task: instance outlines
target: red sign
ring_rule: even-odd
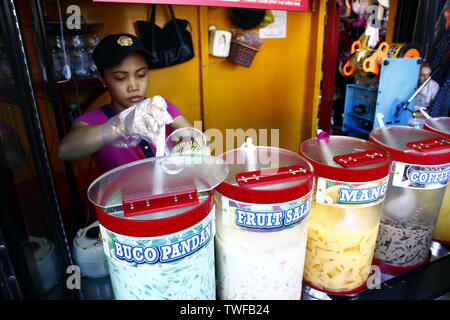
[[[267,9],[293,11],[307,11],[308,5],[308,0],[92,0],[95,2],[129,3],[154,4],[162,4],[185,5],[213,6],[230,7],[239,7],[246,8]]]

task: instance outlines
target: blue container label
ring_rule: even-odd
[[[272,204],[254,204],[241,202],[222,196],[222,200],[220,205],[222,212],[222,222],[223,224],[236,229],[259,232],[278,231],[292,227],[297,224],[302,222],[308,215],[311,207],[312,191],[302,198],[292,201],[284,203]]]
[[[318,177],[317,182],[316,202],[319,203],[339,207],[359,207],[357,208],[374,206],[380,203],[384,200],[388,186],[389,175],[379,180],[362,182],[347,182],[339,181]]]
[[[400,187],[414,189],[436,189],[446,187],[449,181],[450,169],[450,164],[434,166],[429,166],[409,164],[394,161],[393,168],[393,180],[392,184],[397,187]]]
[[[169,263],[189,256],[196,252],[209,243],[214,234],[214,227],[211,213],[208,217],[196,225],[184,231],[168,235],[148,238],[143,238],[131,237],[115,233],[101,226],[101,233],[104,244],[105,254],[132,266],[152,265],[156,263]]]

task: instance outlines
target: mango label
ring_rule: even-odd
[[[362,182],[355,183],[338,181],[319,177],[317,180],[316,202],[323,204],[341,207],[366,207],[376,205],[382,201],[383,201],[388,187],[388,183],[389,175],[384,178],[376,181]]]

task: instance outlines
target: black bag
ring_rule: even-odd
[[[155,12],[156,6],[154,3],[152,6],[151,22],[141,21],[137,21],[137,25],[143,41],[147,49],[151,55],[151,59],[150,68],[153,69],[166,67],[178,64],[192,59],[194,56],[193,46],[191,33],[185,28],[189,25],[192,32],[192,28],[188,20],[176,19],[171,5],[168,5],[171,14],[172,20],[166,24],[165,28],[161,28],[155,24]]]

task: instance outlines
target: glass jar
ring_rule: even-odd
[[[448,176],[450,168],[450,140],[430,131],[403,126],[378,127],[370,133],[370,140],[376,143],[390,152],[393,158],[393,162],[388,191],[386,198],[374,255],[374,263],[380,266],[381,271],[391,274],[397,274],[427,263],[430,256],[430,249],[437,218],[448,181]]]
[[[304,281],[312,290],[308,290],[309,295],[316,296],[316,291],[335,294],[349,294],[357,292],[364,288],[371,269],[371,265],[382,208],[387,186],[389,171],[392,160],[388,152],[373,143],[357,138],[340,136],[320,137],[303,142],[299,150],[313,166],[316,174],[316,181],[315,192],[308,225],[308,238],[304,272]]]
[[[450,189],[447,185],[446,189],[439,213],[434,232],[434,236],[433,240],[443,244],[450,245]],[[439,117],[437,118],[431,118],[424,121],[424,129],[440,134],[450,139],[450,117]]]
[[[226,152],[220,156],[228,164],[230,172],[226,180],[216,188],[216,223],[217,229],[216,240],[217,298],[224,300],[275,300],[279,299],[288,300],[300,299],[302,291],[302,278],[306,246],[307,230],[307,219],[310,208],[313,183],[313,168],[303,157],[291,151],[269,147],[256,147],[246,142],[242,147]]]
[[[214,300],[216,296],[214,250],[214,188],[226,178],[228,169],[224,161],[218,158],[204,155],[191,154],[187,156],[171,156],[150,158],[134,162],[109,171],[94,181],[88,189],[88,198],[95,206],[115,299],[188,300]]]

